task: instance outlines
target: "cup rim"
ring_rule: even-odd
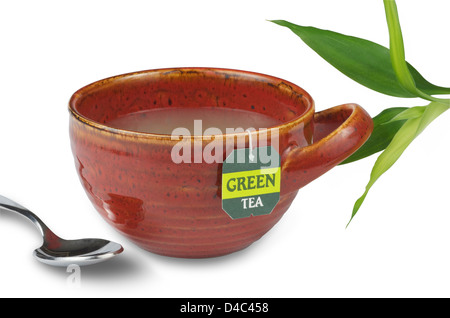
[[[272,133],[273,129],[279,133],[306,122],[312,120],[315,110],[314,101],[308,92],[299,86],[290,82],[274,76],[261,73],[243,70],[226,68],[204,67],[176,67],[174,68],[164,68],[152,69],[126,73],[101,79],[86,85],[75,92],[71,97],[68,104],[68,108],[71,115],[80,122],[92,128],[117,135],[134,137],[148,139],[169,139],[173,140],[173,135],[135,131],[111,127],[107,124],[103,124],[86,117],[76,110],[76,103],[80,100],[91,90],[111,82],[118,81],[133,77],[146,75],[150,73],[189,72],[196,71],[212,71],[229,75],[238,74],[263,79],[285,89],[300,94],[307,103],[305,111],[298,116],[292,119],[270,127],[264,130],[264,133]],[[244,135],[249,135],[249,131],[241,132],[227,133],[212,135],[194,135],[186,136],[192,139],[198,139],[210,141],[213,138],[242,137]],[[261,130],[250,131],[250,135],[258,134]]]

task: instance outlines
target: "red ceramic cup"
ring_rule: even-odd
[[[82,88],[73,95],[69,103],[71,144],[77,170],[82,184],[94,206],[107,222],[132,241],[146,250],[163,255],[188,258],[200,258],[224,255],[243,249],[257,240],[276,224],[290,206],[299,189],[340,163],[358,149],[368,139],[373,127],[371,117],[357,104],[340,105],[318,113],[314,113],[314,102],[308,93],[294,84],[275,77],[245,71],[205,68],[178,68],[145,71],[117,76],[99,81]],[[222,163],[174,163],[171,158],[171,150],[177,142],[168,135],[135,132],[109,127],[106,123],[112,119],[140,110],[170,107],[199,107],[203,106],[229,107],[262,113],[277,119],[282,123],[269,129],[278,131],[278,147],[281,159],[281,186],[279,202],[270,214],[233,219],[222,210],[221,191]],[[211,142],[210,136],[191,136],[201,148]],[[251,133],[256,139],[260,131]],[[226,148],[224,156],[231,150]]]

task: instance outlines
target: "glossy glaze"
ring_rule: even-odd
[[[243,249],[258,239],[274,226],[290,206],[299,189],[345,159],[365,142],[372,130],[372,119],[360,106],[353,104],[341,105],[314,115],[314,104],[309,94],[296,85],[274,77],[243,71],[201,68],[182,68],[145,71],[113,77],[89,85],[76,92],[70,100],[70,133],[72,148],[78,173],[89,198],[106,221],[131,240],[148,251],[173,257],[200,258],[224,255]],[[279,134],[278,145],[281,157],[282,177],[280,200],[272,214],[233,220],[221,209],[221,163],[176,163],[171,160],[171,150],[179,140],[172,140],[170,135],[147,134],[115,129],[105,125],[109,120],[137,111],[163,107],[225,107],[255,111],[275,118],[284,123],[269,129],[269,135],[276,130]],[[195,150],[202,150],[211,142],[210,137],[191,136],[194,157]],[[252,132],[252,140],[258,140],[261,132]],[[224,147],[224,158],[232,149]],[[276,142],[269,138],[268,145]],[[224,139],[230,136],[215,136]],[[248,134],[244,134],[248,145]]]

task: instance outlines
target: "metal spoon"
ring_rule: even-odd
[[[34,251],[33,255],[41,262],[53,266],[65,266],[75,264],[80,266],[94,264],[107,260],[123,251],[123,247],[117,243],[101,239],[94,239],[64,240],[56,235],[32,212],[15,202],[0,195],[0,209],[17,213],[27,218],[32,221],[41,233],[43,237],[43,245]]]

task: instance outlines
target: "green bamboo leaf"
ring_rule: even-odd
[[[433,102],[428,106],[426,108],[423,114],[420,118],[421,118],[416,134],[416,136],[423,132],[424,129],[435,119],[450,108],[450,104],[449,105],[448,101],[439,102]]]
[[[450,94],[450,88],[447,88],[434,85],[429,82],[412,66],[408,63],[407,63],[409,70],[415,81],[416,87],[423,92],[425,92],[430,95],[441,95]]]
[[[392,123],[396,121],[402,121],[422,116],[426,108],[426,106],[418,106],[414,107],[408,108],[394,116],[393,118],[382,124],[384,125]]]
[[[389,32],[390,44],[390,55],[393,69],[401,85],[413,95],[418,96],[420,93],[417,88],[414,80],[406,64],[403,40],[401,29],[398,17],[397,7],[395,1],[389,0],[384,0],[385,9]]]
[[[394,163],[398,160],[405,150],[416,137],[436,118],[449,109],[449,105],[439,102],[431,102],[426,108],[421,116],[409,119],[405,122],[395,135],[390,143],[377,159],[371,172],[370,179],[362,196],[355,203],[350,220],[347,226],[352,220],[358,211],[365,199],[370,189],[383,174],[392,167]]]
[[[390,43],[390,55],[393,68],[398,80],[403,87],[413,95],[432,101],[434,98],[420,90],[416,85],[414,78],[408,67],[408,65],[405,59],[405,54],[403,40],[396,2],[393,0],[384,0],[384,3],[389,33]]]
[[[297,25],[283,20],[273,20],[271,22],[288,28],[298,36],[313,50],[333,66],[341,72],[358,83],[378,92],[391,96],[412,98],[418,94],[412,93],[403,87],[399,82],[392,66],[391,58],[389,49],[376,43],[363,39],[331,31],[316,28]],[[415,82],[417,88],[428,95],[435,94],[450,94],[450,88],[447,88],[434,85],[429,82],[413,67],[409,64],[407,64]]]

